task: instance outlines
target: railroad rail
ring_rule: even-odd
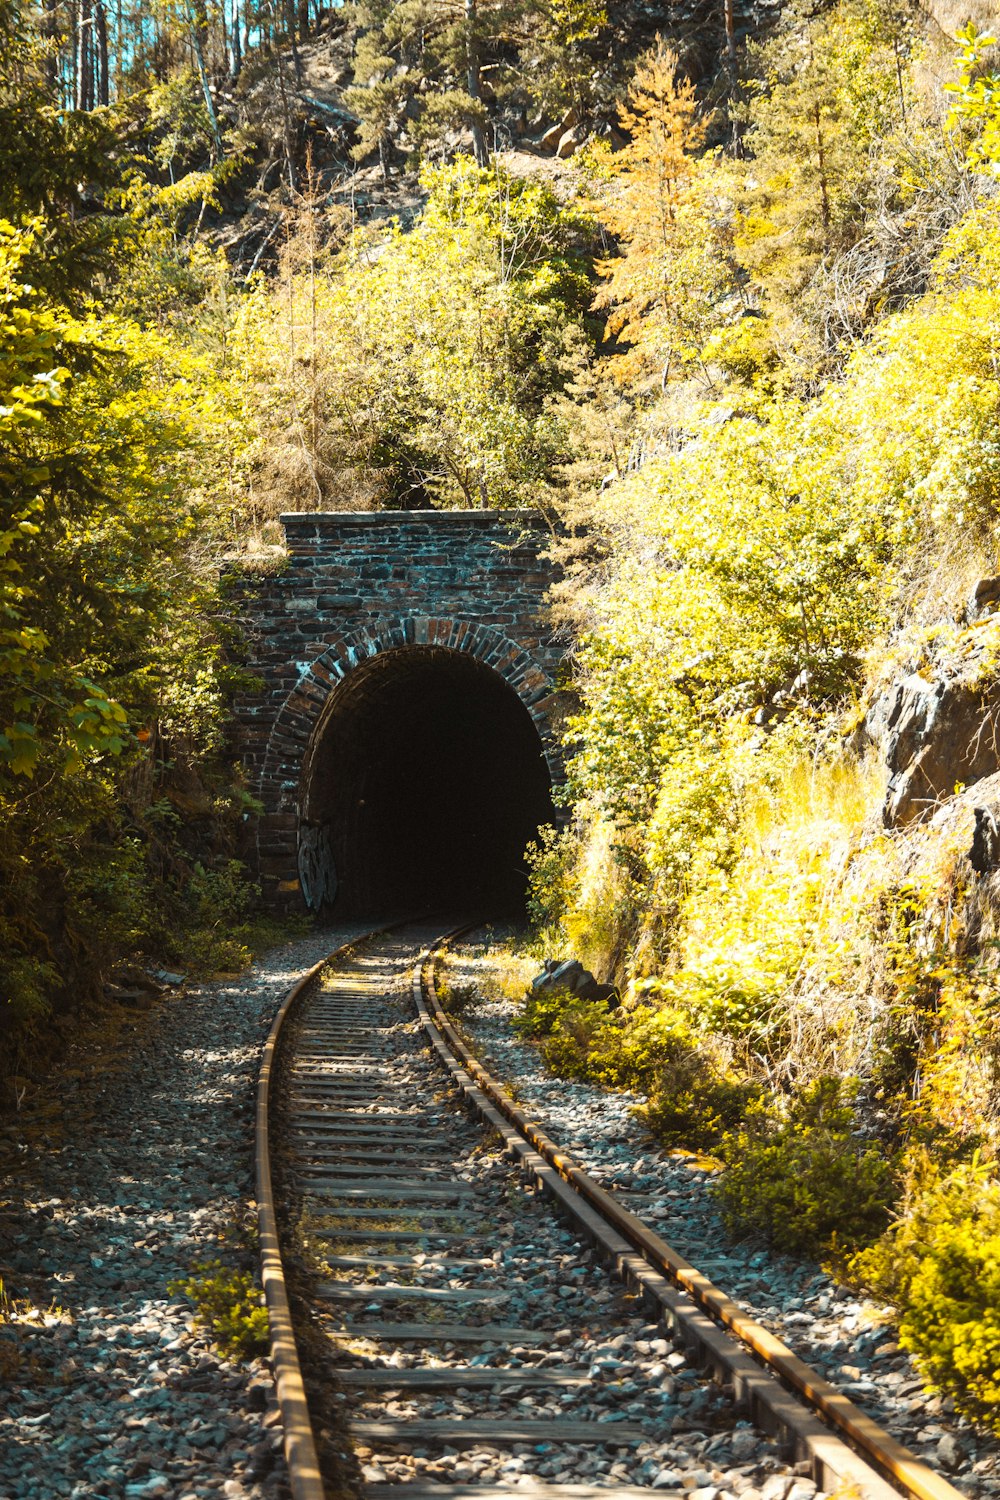
[[[487,1463],[471,1475],[454,1455],[471,1449],[612,1454],[615,1495],[631,1500],[653,1493],[628,1454],[655,1441],[661,1412],[696,1368],[711,1372],[719,1396],[685,1390],[680,1398],[698,1401],[704,1427],[724,1431],[738,1409],[778,1442],[788,1464],[807,1463],[817,1487],[876,1499],[961,1500],[959,1493],[741,1309],[545,1134],[474,1058],[439,1002],[435,969],[440,953],[467,928],[446,934],[410,924],[376,931],[331,955],[303,976],[279,1009],[265,1048],[258,1093],[257,1165],[262,1267],[272,1334],[272,1352],[293,1500],[324,1500],[326,1490],[314,1439],[285,1279],[272,1170],[272,1129],[279,1128],[283,1193],[305,1217],[305,1235],[322,1270],[315,1286],[316,1323],[331,1353],[329,1370],[354,1442],[370,1459],[368,1493],[376,1500],[482,1495],[518,1466]],[[677,1352],[637,1400],[618,1396],[611,1339],[651,1349],[668,1329]],[[518,1484],[518,1492],[535,1500],[585,1500],[575,1470],[573,1484]],[[388,1484],[393,1454],[421,1453],[428,1484],[409,1471],[405,1483]],[[609,1295],[593,1262],[595,1253],[616,1272],[620,1290]],[[530,1192],[515,1207],[503,1151]],[[500,1147],[486,1145],[459,1101],[476,1113]],[[586,1337],[564,1326],[585,1307]],[[541,1208],[542,1196],[560,1207],[559,1229]],[[451,1450],[450,1470],[432,1459],[437,1449]],[[558,1458],[537,1466],[560,1478]],[[472,1490],[455,1483],[466,1476],[481,1480]]]

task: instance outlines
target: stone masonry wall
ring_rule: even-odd
[[[567,648],[545,622],[543,605],[557,570],[543,555],[552,537],[546,524],[534,511],[305,513],[282,516],[288,554],[286,566],[273,574],[233,578],[233,597],[246,633],[248,670],[261,681],[261,689],[248,691],[236,703],[236,743],[247,772],[249,788],[265,807],[249,849],[267,898],[275,905],[299,904],[298,824],[309,754],[331,695],[353,670],[382,652],[408,646],[436,646],[471,654],[506,679],[534,719],[554,781],[562,774],[551,719],[556,703],[556,673]]]

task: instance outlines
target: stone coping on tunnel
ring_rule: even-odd
[[[511,509],[414,510],[285,512],[279,515],[279,522],[286,529],[301,529],[310,525],[323,528],[345,526],[399,526],[415,522],[423,524],[471,524],[494,525],[499,522],[545,528],[550,524],[541,511],[528,508]]]

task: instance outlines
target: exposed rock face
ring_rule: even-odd
[[[988,921],[990,936],[994,935],[1000,910],[1000,771],[947,799],[929,819],[916,823],[900,845],[902,878],[932,891],[938,890],[944,902],[952,899],[955,887],[950,870],[956,870],[959,882],[967,887],[976,876],[980,885],[977,899],[965,908],[965,919],[968,925],[962,941],[973,946],[981,937],[984,918]]]
[[[973,809],[974,817],[974,828],[972,844],[968,855],[970,863],[977,874],[986,874],[995,868],[1000,860],[1000,828],[994,811],[987,807],[977,806]]]
[[[879,746],[890,773],[882,815],[887,827],[907,826],[930,817],[938,806],[959,787],[969,787],[1000,770],[1000,614],[994,613],[1000,594],[1000,578],[982,579],[969,602],[961,626],[934,646],[929,662],[891,682],[875,695],[864,721],[862,737]],[[985,828],[975,857],[985,859],[990,837]]]
[[[886,826],[906,825],[930,813],[960,785],[970,785],[1000,770],[1000,683],[968,683],[960,679],[930,681],[911,673],[874,702],[865,725],[869,734],[883,749],[890,774],[883,814]]]
[[[566,159],[574,155],[587,139],[586,133],[581,127],[577,126],[566,131],[559,140],[556,153],[559,158]]]
[[[572,133],[579,123],[579,114],[575,108],[566,112],[560,121],[548,128],[538,142],[539,149],[545,152],[551,151],[560,153],[559,148],[563,138]]]

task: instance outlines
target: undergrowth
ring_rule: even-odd
[[[591,931],[590,966],[619,982],[625,1001],[617,1012],[561,994],[529,995],[518,1023],[556,1073],[646,1095],[640,1112],[662,1144],[712,1152],[719,1165],[711,1186],[730,1235],[823,1260],[838,1275],[886,1300],[896,1312],[901,1346],[910,1351],[929,1386],[951,1398],[960,1412],[997,1432],[1000,1395],[1000,1110],[1000,1007],[997,1003],[1000,894],[992,874],[982,879],[970,865],[976,798],[960,790],[927,822],[902,834],[885,830],[881,816],[884,776],[870,760],[841,745],[808,756],[787,737],[754,747],[751,776],[730,765],[738,829],[724,851],[717,838],[689,847],[686,877],[657,905],[656,871],[636,885],[636,836],[582,820],[539,853],[535,866],[536,949],[566,957],[584,919],[604,898],[613,917]]]
[[[182,1294],[194,1304],[196,1321],[207,1330],[223,1353],[232,1357],[252,1358],[267,1351],[269,1340],[268,1316],[261,1291],[249,1273],[236,1270],[217,1260],[195,1263],[189,1276],[171,1283],[168,1288],[171,1294]]]
[[[959,1411],[1000,1434],[1000,1188],[994,1164],[974,1155],[972,1160],[944,1170],[925,1152],[917,1152],[911,1164],[911,1179],[901,1214],[878,1242],[849,1262],[849,1275],[891,1302],[899,1311],[899,1343],[915,1356],[917,1365],[932,1387],[951,1397]]]
[[[881,1146],[859,1138],[853,1105],[855,1089],[836,1078],[820,1078],[786,1102],[783,1108],[761,1100],[748,1109],[738,1129],[724,1136],[720,1151],[726,1167],[714,1189],[726,1227],[735,1235],[753,1235],[786,1252],[816,1255],[835,1248],[850,1249],[873,1240],[887,1225],[896,1190],[894,1165]]]

